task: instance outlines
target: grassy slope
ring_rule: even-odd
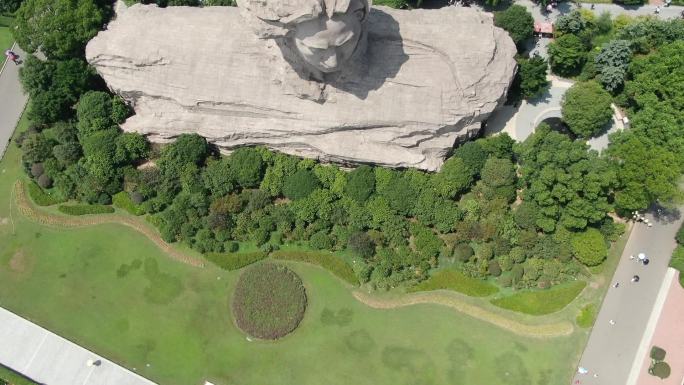
[[[507,309],[527,314],[536,315],[540,315],[549,314],[561,310],[575,299],[586,286],[586,281],[573,281],[559,285],[546,290],[541,290],[525,291],[506,297],[494,299],[491,302],[495,305]]]
[[[229,298],[239,273],[223,271],[213,267],[198,269],[172,261],[141,234],[119,225],[104,225],[74,230],[65,230],[42,227],[18,217],[14,209],[14,224],[0,225],[0,287],[0,304],[64,336],[119,362],[160,383],[167,385],[197,384],[206,379],[219,384],[291,384],[302,385],[335,384],[382,385],[463,383],[472,385],[498,383],[505,377],[507,385],[565,383],[573,370],[570,358],[576,356],[584,344],[582,334],[547,340],[536,340],[519,337],[440,306],[421,305],[391,310],[373,310],[355,300],[345,285],[322,269],[310,265],[287,262],[301,277],[307,288],[309,306],[299,328],[279,342],[248,342],[233,324],[229,310]],[[0,166],[5,171],[0,181],[0,217],[9,218],[10,187],[20,174],[17,148],[11,146]],[[144,263],[138,269],[130,268],[127,274],[116,274],[137,259]]]
[[[469,277],[458,271],[448,270],[444,270],[434,273],[431,277],[412,288],[408,291],[425,291],[442,289],[453,290],[470,296],[481,297],[485,297],[497,293],[498,289],[493,285],[487,282]]]

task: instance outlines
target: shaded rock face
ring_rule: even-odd
[[[123,130],[145,134],[152,142],[169,142],[182,133],[198,133],[226,152],[240,146],[261,145],[290,154],[342,163],[369,163],[393,167],[414,167],[427,170],[437,170],[456,140],[477,133],[483,120],[503,101],[515,71],[515,45],[504,31],[493,26],[491,15],[468,8],[451,7],[438,10],[395,10],[383,7],[371,7],[366,26],[367,41],[362,57],[356,57],[332,75],[301,71],[296,55],[283,54],[293,52],[292,41],[286,36],[259,40],[234,7],[171,7],[162,9],[155,6],[138,4],[124,10],[87,45],[86,56],[112,90],[130,103],[136,112],[122,126]]]

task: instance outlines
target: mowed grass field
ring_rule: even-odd
[[[234,325],[230,311],[230,297],[241,271],[225,271],[208,264],[206,268],[195,268],[171,260],[144,236],[126,227],[112,224],[69,230],[39,226],[20,216],[15,207],[10,218],[11,186],[21,175],[18,150],[12,144],[0,164],[0,300],[0,305],[164,385],[200,385],[206,379],[218,385],[321,385],[409,385],[454,384],[481,385],[550,385],[567,383],[586,338],[586,333],[579,331],[570,336],[550,339],[524,338],[438,305],[419,305],[388,310],[372,309],[354,299],[349,285],[322,268],[294,262],[283,262],[300,275],[307,291],[308,306],[301,324],[293,333],[275,342],[250,341]]]
[[[0,50],[2,55],[0,58],[0,67],[6,59],[4,54],[5,50],[11,48],[14,41],[10,28],[12,22],[11,18],[4,16],[0,16]]]

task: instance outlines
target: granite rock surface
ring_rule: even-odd
[[[449,7],[438,10],[397,10],[374,6],[369,14],[366,56],[347,69],[324,79],[314,79],[297,71],[284,51],[287,40],[260,40],[246,24],[236,7],[167,7],[137,4],[120,10],[115,19],[87,45],[86,56],[113,92],[123,97],[136,111],[122,126],[123,130],[145,134],[152,142],[167,142],[184,133],[197,133],[227,152],[239,146],[261,145],[290,154],[343,163],[369,163],[392,167],[412,167],[437,171],[454,143],[477,133],[483,122],[504,99],[515,72],[515,46],[505,31],[493,26],[492,16],[469,8]]]

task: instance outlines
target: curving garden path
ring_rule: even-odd
[[[444,291],[435,291],[404,294],[400,297],[390,298],[383,298],[371,295],[357,290],[352,293],[355,298],[368,306],[378,309],[390,309],[421,304],[435,304],[449,307],[479,320],[487,322],[516,334],[528,337],[543,338],[556,337],[570,335],[574,330],[573,324],[568,321],[533,325],[522,323],[475,305],[470,304]]]
[[[173,259],[186,264],[198,267],[204,267],[205,264],[203,260],[186,254],[173,247],[162,239],[158,233],[145,223],[138,218],[116,214],[104,214],[70,217],[51,214],[35,208],[27,194],[23,181],[19,180],[14,184],[13,192],[16,204],[20,213],[30,220],[45,225],[72,228],[114,223],[130,227],[139,232],[150,240]]]

